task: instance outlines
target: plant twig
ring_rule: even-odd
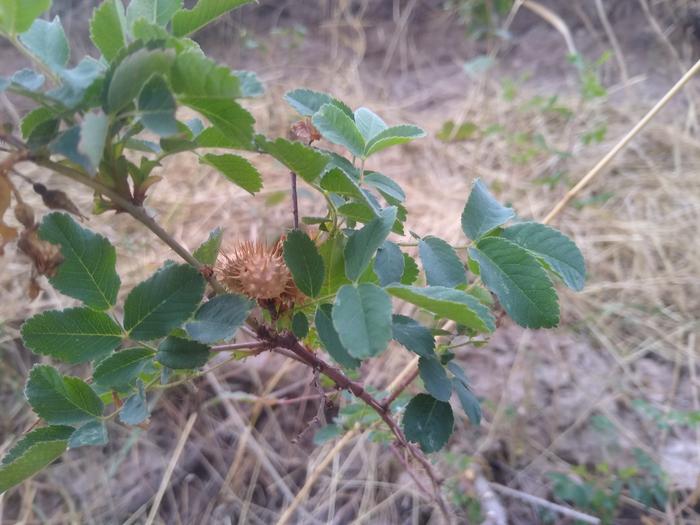
[[[441,481],[436,474],[432,466],[423,453],[408,441],[389,411],[359,383],[351,380],[339,369],[330,365],[310,350],[304,347],[292,333],[274,333],[264,326],[259,326],[258,331],[258,336],[262,341],[267,341],[276,347],[284,348],[290,351],[306,364],[315,370],[332,380],[338,388],[349,391],[356,397],[360,399],[377,413],[388,427],[397,440],[423,468],[433,484],[435,498],[445,518],[449,521],[449,512],[440,492]]]
[[[121,209],[143,224],[157,236],[185,261],[202,272],[214,290],[219,294],[226,293],[226,289],[218,282],[214,276],[206,274],[204,265],[197,260],[191,253],[160,226],[146,211],[143,207],[134,204],[113,189],[69,166],[56,162],[44,157],[29,157],[28,159],[40,166],[44,167],[79,183],[89,187],[107,197]],[[7,134],[0,132],[0,139],[27,152],[26,146],[15,138]]]
[[[297,181],[297,176],[295,172],[290,172],[291,186],[292,205],[293,221],[293,225],[294,229],[299,229],[299,211],[298,204]]]
[[[600,523],[600,519],[570,508],[560,505],[554,503],[539,497],[520,491],[511,488],[491,481],[488,485],[495,491],[507,496],[519,499],[526,502],[546,509],[581,522],[595,525]]]
[[[233,343],[223,344],[214,346],[209,350],[216,352],[231,351],[247,349],[253,350],[260,349],[265,349],[269,348],[269,344],[261,341],[254,341],[250,342]]]

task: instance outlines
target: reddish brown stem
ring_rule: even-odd
[[[297,182],[297,176],[294,172],[290,172],[291,183],[292,205],[293,221],[293,225],[294,229],[299,229],[299,210],[298,205]]]
[[[274,346],[289,350],[303,362],[315,370],[332,380],[339,389],[347,390],[375,410],[394,435],[399,445],[405,448],[410,454],[423,468],[433,484],[436,499],[445,517],[449,521],[449,513],[446,505],[440,493],[440,481],[434,471],[431,464],[422,452],[408,441],[389,410],[381,403],[365,390],[361,384],[350,379],[339,369],[328,364],[311,350],[303,346],[291,332],[279,333],[273,332],[264,326],[260,326],[257,331],[258,337]]]

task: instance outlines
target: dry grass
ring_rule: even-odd
[[[450,497],[462,517],[464,496],[476,497],[467,458],[477,457],[488,479],[552,500],[549,472],[571,472],[574,466],[607,463],[612,470],[633,464],[632,448],[640,448],[665,469],[673,496],[665,509],[650,510],[626,501],[620,523],[638,523],[643,515],[657,523],[697,523],[692,496],[700,473],[700,427],[681,423],[663,427],[652,419],[653,412],[700,411],[697,338],[700,301],[700,143],[681,100],[645,131],[558,219],[557,224],[583,248],[590,278],[582,294],[562,293],[563,326],[555,331],[533,332],[506,325],[486,348],[457,350],[484,403],[486,423],[476,430],[460,415],[448,453],[434,456],[439,469],[461,497]],[[458,220],[472,180],[479,176],[526,217],[542,218],[559,199],[655,101],[644,95],[658,91],[634,69],[636,50],[619,34],[631,80],[629,87],[615,84],[614,66],[604,72],[611,96],[605,101],[579,104],[571,67],[564,74],[540,75],[520,84],[515,99],[505,100],[499,84],[504,77],[515,79],[529,68],[518,65],[518,50],[501,49],[501,66],[477,82],[467,78],[454,63],[465,58],[461,40],[447,62],[428,60],[446,52],[417,45],[426,29],[443,31],[436,44],[451,47],[454,27],[440,13],[418,20],[400,9],[391,21],[374,23],[359,13],[328,2],[329,20],[297,49],[288,49],[286,36],[271,40],[266,51],[246,57],[268,82],[267,96],[251,104],[260,129],[272,135],[283,135],[293,115],[279,103],[285,89],[301,85],[332,92],[353,106],[373,106],[388,122],[411,121],[428,128],[431,138],[380,156],[372,167],[398,179],[408,194],[409,229],[463,243]],[[0,523],[144,523],[190,413],[199,415],[158,507],[156,523],[274,523],[336,443],[311,446],[312,432],[334,413],[317,400],[318,390],[309,371],[275,356],[262,356],[216,370],[194,383],[154,397],[154,415],[147,430],[110,426],[111,442],[105,449],[72,452],[46,472],[0,498]],[[163,169],[164,179],[148,202],[168,231],[193,248],[216,226],[225,227],[226,240],[275,237],[290,224],[286,172],[266,158],[254,156],[267,185],[254,199],[188,157],[170,161]],[[294,516],[295,523],[437,523],[433,508],[387,445],[374,443],[369,433],[357,433],[332,457]],[[11,249],[0,261],[2,335],[0,339],[0,450],[8,446],[34,419],[20,393],[33,357],[18,344],[18,325],[33,312],[72,304],[50,288],[32,304],[24,299],[28,268]],[[127,217],[99,216],[89,224],[117,245],[123,294],[172,255]],[[446,119],[474,120],[482,129],[498,123],[508,130],[446,145],[433,138]],[[384,389],[412,357],[396,347],[362,370],[367,383]],[[540,508],[502,495],[512,523],[539,523]],[[533,96],[557,94],[561,104],[576,110],[572,118],[528,107]],[[565,158],[542,149],[531,153],[522,137],[538,134],[554,149],[574,151]],[[603,144],[582,146],[581,135],[602,121],[609,127]],[[554,30],[543,27],[539,38],[560,44],[562,62],[566,46]],[[319,206],[310,192],[301,191],[300,207],[308,214]],[[89,208],[91,195],[69,190],[84,210]],[[559,172],[567,173],[560,183],[542,183]],[[669,63],[668,84],[678,75],[674,63]],[[539,40],[525,34],[522,47]],[[686,97],[697,101],[692,85]]]

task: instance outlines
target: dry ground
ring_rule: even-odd
[[[549,473],[564,473],[610,492],[626,467],[636,466],[649,480],[653,469],[634,455],[637,448],[663,469],[668,504],[647,509],[625,488],[615,523],[696,523],[700,466],[700,385],[697,374],[700,297],[700,142],[694,107],[699,101],[697,80],[557,219],[557,225],[577,241],[588,263],[589,280],[582,294],[562,292],[563,327],[547,332],[527,331],[507,324],[486,347],[456,350],[484,404],[485,422],[475,429],[461,416],[447,452],[433,457],[460,520],[478,521],[471,457],[488,480],[562,504]],[[265,97],[250,104],[262,132],[283,135],[293,115],[280,101],[285,90],[299,86],[328,91],[354,105],[374,107],[389,123],[409,121],[427,128],[430,138],[378,157],[372,168],[396,177],[408,192],[409,229],[463,243],[458,220],[473,178],[480,177],[526,217],[540,218],[642,115],[695,57],[693,35],[667,13],[688,3],[655,3],[648,19],[640,2],[604,2],[620,51],[599,72],[609,96],[582,103],[575,69],[566,60],[567,49],[561,34],[523,8],[514,16],[511,43],[470,42],[454,16],[435,6],[396,1],[387,15],[385,3],[319,2],[317,14],[308,5],[295,19],[286,8],[265,8],[264,16],[245,12],[205,38],[202,45],[221,60],[258,71],[268,87]],[[337,441],[314,447],[311,436],[327,415],[314,397],[316,390],[307,370],[272,356],[261,356],[211,373],[194,383],[156,397],[149,428],[110,427],[111,443],[105,449],[72,452],[46,472],[0,498],[0,523],[143,523],[189,415],[199,415],[157,513],[160,523],[274,523]],[[267,159],[254,157],[268,184],[254,199],[190,158],[175,159],[162,169],[164,180],[148,203],[165,227],[192,248],[215,226],[224,226],[227,239],[274,237],[291,224],[286,173]],[[439,523],[439,517],[387,445],[374,444],[369,433],[351,438],[323,471],[294,516],[295,523]],[[31,304],[24,298],[28,267],[12,249],[0,261],[0,320],[0,450],[8,446],[34,420],[21,394],[27,372],[35,358],[19,344],[18,327],[32,312],[72,304],[50,288]],[[172,255],[127,217],[93,217],[89,224],[116,244],[124,292]],[[573,10],[568,3],[561,10],[578,50],[592,63],[612,40],[594,9]],[[366,382],[383,389],[412,357],[396,347],[362,370]],[[568,523],[565,519],[517,497],[498,495],[513,523]],[[446,144],[435,137],[446,120],[473,122],[493,132]],[[497,51],[497,66],[474,79],[461,66],[478,55]],[[603,124],[608,129],[602,142],[584,145],[581,137]],[[300,192],[303,213],[319,206],[310,192]],[[91,195],[68,189],[84,210],[90,207]],[[573,115],[542,105],[552,96]],[[305,36],[294,24],[308,23]]]

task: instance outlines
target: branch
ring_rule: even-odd
[[[89,187],[95,191],[106,196],[121,209],[148,228],[184,260],[202,273],[215,291],[219,294],[226,293],[226,289],[218,282],[214,276],[206,272],[205,266],[196,259],[191,253],[160,226],[146,211],[143,207],[135,205],[116,191],[95,179],[85,175],[78,170],[44,157],[35,157],[31,156],[26,158],[43,167],[49,169],[74,181]],[[23,143],[10,135],[0,132],[0,139],[22,150],[25,154],[29,151]]]
[[[291,184],[292,206],[293,219],[293,223],[294,229],[299,229],[299,210],[298,205],[297,182],[297,176],[294,172],[290,172]]]
[[[348,390],[356,397],[360,399],[377,413],[395,436],[399,444],[404,447],[418,463],[422,466],[432,483],[438,504],[446,519],[449,515],[448,508],[440,493],[440,486],[441,482],[427,458],[416,446],[408,442],[404,434],[392,416],[391,412],[369,393],[365,389],[360,383],[351,380],[339,369],[330,365],[310,350],[304,347],[292,333],[276,333],[261,325],[258,329],[258,336],[260,340],[267,341],[272,345],[291,351],[304,363],[333,381],[339,389]]]

